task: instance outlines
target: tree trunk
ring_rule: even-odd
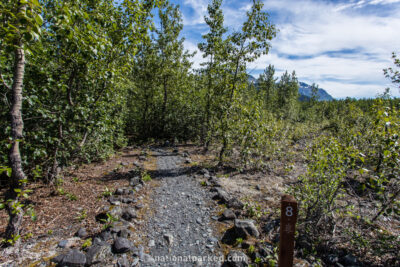
[[[25,54],[23,48],[22,40],[19,39],[16,43],[14,65],[12,92],[11,122],[12,134],[12,144],[9,156],[12,172],[9,191],[5,199],[12,200],[8,203],[7,208],[9,215],[9,222],[6,231],[6,239],[13,239],[20,234],[19,233],[23,214],[21,208],[16,208],[15,204],[19,201],[18,195],[15,191],[15,189],[23,189],[25,178],[26,178],[22,168],[20,149],[19,145],[23,137],[22,103],[22,94],[23,82],[25,67]],[[26,5],[21,5],[18,11],[24,13],[26,9]]]
[[[162,122],[161,131],[161,135],[164,137],[166,137],[165,133],[166,123],[166,111],[168,99],[167,79],[167,77],[164,77],[163,80],[163,91],[164,91],[162,109],[162,119],[161,124]]]

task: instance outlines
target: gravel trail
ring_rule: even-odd
[[[220,266],[220,254],[218,251],[218,243],[217,238],[213,233],[213,229],[211,223],[211,215],[213,211],[210,192],[204,189],[195,178],[184,173],[182,167],[182,158],[174,153],[170,153],[163,150],[158,150],[153,154],[158,157],[157,168],[158,166],[158,177],[160,180],[160,186],[155,189],[154,196],[154,216],[150,218],[147,224],[147,230],[149,242],[150,255],[154,258],[155,262],[147,264],[143,266]]]

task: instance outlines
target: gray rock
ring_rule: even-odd
[[[88,250],[86,254],[86,260],[88,265],[100,263],[102,263],[106,261],[106,259],[112,257],[111,247],[106,243],[102,243],[97,245],[92,245]]]
[[[220,183],[219,182],[216,177],[211,177],[209,180],[209,182],[212,186],[217,187],[221,187]]]
[[[143,187],[143,185],[141,184],[137,184],[139,185],[136,185],[134,189],[136,190],[134,191],[140,191]]]
[[[248,261],[249,263],[248,257],[243,252],[239,251],[232,251],[227,255],[225,263],[227,266],[234,267],[246,267],[249,265]]]
[[[58,247],[62,248],[66,248],[67,244],[68,244],[68,240],[62,240],[58,243]]]
[[[113,247],[115,253],[125,253],[130,251],[133,249],[133,245],[132,244],[128,239],[121,237],[117,237],[115,240]]]
[[[117,206],[121,205],[120,199],[114,196],[111,196],[108,200],[108,202],[112,205]]]
[[[164,234],[164,238],[167,242],[168,246],[172,246],[173,242],[174,239],[172,234]]]
[[[230,199],[230,198],[227,192],[219,188],[216,189],[217,194],[214,197],[214,199],[220,199],[223,203],[227,203]]]
[[[155,241],[154,240],[150,240],[148,243],[148,247],[154,247],[155,245]]]
[[[129,261],[128,260],[126,254],[123,254],[121,258],[119,259],[118,260],[116,265],[118,266],[116,267],[130,267]]]
[[[250,236],[257,237],[259,237],[259,233],[252,220],[243,220],[235,219],[234,224],[234,229],[237,236],[242,238],[246,238]]]
[[[63,248],[68,248],[72,247],[76,245],[78,240],[80,239],[78,238],[77,238],[73,237],[75,238],[71,238],[64,240],[63,240],[58,243],[58,247]]]
[[[86,257],[83,253],[76,249],[69,251],[67,254],[61,255],[56,259],[58,257],[54,258],[53,259],[53,260],[57,260],[59,262],[53,261],[59,264],[58,265],[58,266],[67,267],[81,267],[85,266],[86,262]]]
[[[127,229],[122,229],[119,233],[118,231],[118,236],[120,237],[127,238],[131,236],[131,231],[130,231]]]
[[[117,195],[123,195],[124,193],[124,189],[120,188],[118,188],[116,189],[114,194]]]
[[[230,209],[226,209],[223,213],[221,217],[221,220],[232,220],[236,219],[236,216],[234,212]]]
[[[137,266],[139,262],[139,258],[135,257],[137,258],[134,258],[132,262],[131,267],[133,266]]]
[[[272,220],[266,223],[263,227],[263,231],[267,234],[268,234],[280,225],[280,219],[275,219],[277,220]]]
[[[240,210],[241,209],[243,209],[244,205],[241,201],[235,198],[233,198],[229,199],[226,203],[227,207]]]
[[[209,174],[209,171],[206,169],[204,168],[200,170],[200,173],[204,175],[205,174]]]
[[[140,259],[143,263],[150,264],[155,264],[155,261],[153,257],[148,254],[144,253],[143,253],[140,258]]]
[[[119,206],[113,206],[113,208],[112,206],[108,212],[109,214],[115,218],[120,219],[122,214],[122,208]]]
[[[340,263],[341,263],[345,266],[354,266],[358,265],[358,261],[356,257],[350,254],[347,255],[340,259]]]
[[[131,198],[127,198],[123,197],[125,198],[121,198],[121,202],[123,203],[130,204],[128,203],[133,203],[137,202],[135,199]]]
[[[88,236],[88,234],[85,228],[81,228],[77,231],[76,236],[77,236],[81,238],[84,238]]]
[[[255,186],[256,190],[260,191],[261,189],[260,185],[257,185]]]
[[[129,184],[130,182],[130,186],[134,187],[140,184],[141,182],[141,181],[140,177],[136,176],[131,178]]]
[[[99,238],[104,241],[108,241],[108,240],[112,239],[112,235],[110,231],[109,230],[105,230],[103,231],[99,234]]]
[[[122,218],[125,220],[130,221],[133,219],[137,218],[137,214],[135,209],[130,207],[125,209],[124,210],[122,214]]]

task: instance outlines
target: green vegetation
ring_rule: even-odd
[[[36,218],[31,206],[25,206],[24,199],[29,197],[26,184],[37,180],[55,187],[57,192],[72,201],[77,200],[76,196],[65,192],[59,175],[60,169],[78,163],[104,159],[128,143],[142,143],[152,141],[191,141],[203,147],[215,156],[215,167],[228,167],[240,171],[270,170],[274,161],[282,162],[289,174],[296,159],[304,157],[308,169],[289,190],[300,202],[298,241],[302,255],[319,254],[323,247],[336,248],[340,245],[351,251],[388,259],[392,259],[400,249],[397,237],[379,223],[382,218],[398,221],[400,214],[400,148],[399,143],[400,121],[399,99],[391,98],[389,90],[376,99],[317,101],[317,84],[312,86],[313,96],[308,100],[299,102],[297,73],[287,71],[279,78],[275,77],[275,68],[270,64],[255,84],[248,81],[248,64],[268,53],[277,31],[260,1],[254,1],[241,28],[235,31],[225,28],[221,0],[211,0],[205,20],[209,29],[198,46],[205,59],[200,69],[192,69],[192,54],[185,50],[181,35],[183,20],[179,7],[167,1],[144,0],[105,1],[18,0],[0,2],[0,129],[0,175],[8,180],[8,191],[0,202],[0,208],[7,210],[10,217],[5,240],[12,245],[18,242],[23,214]],[[395,68],[384,69],[384,75],[398,87],[400,60],[393,54]],[[248,216],[260,219],[264,213],[258,205],[246,204]],[[144,171],[141,178],[145,182],[151,181],[151,176]],[[107,213],[106,228],[116,219]],[[106,187],[101,196],[109,196],[113,193]],[[87,217],[85,210],[76,218],[81,221]]]

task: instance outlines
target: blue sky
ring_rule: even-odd
[[[264,9],[271,15],[271,20],[279,30],[277,37],[272,42],[270,53],[248,66],[249,73],[256,77],[270,64],[275,65],[278,77],[286,70],[291,71],[295,70],[300,81],[308,83],[316,83],[327,91],[335,98],[354,97],[358,98],[367,97],[375,97],[378,93],[382,93],[386,87],[391,87],[393,95],[400,96],[400,92],[384,77],[382,69],[392,66],[391,52],[400,52],[400,0],[350,0],[346,1],[322,0],[265,0]],[[207,12],[207,5],[212,0],[172,0],[172,2],[181,6],[184,20],[184,28],[182,36],[186,38],[185,47],[191,51],[198,51],[197,43],[201,42],[201,35],[209,31],[204,22],[204,16]],[[245,18],[245,13],[250,7],[253,0],[225,0],[223,4],[225,19],[225,26],[232,30],[238,29]],[[200,52],[193,58],[196,68],[204,60]]]

